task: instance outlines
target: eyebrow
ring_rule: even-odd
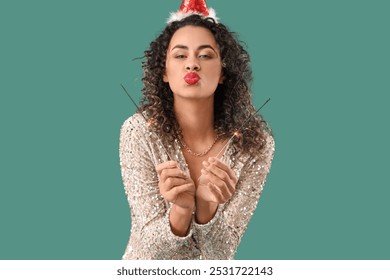
[[[208,48],[212,49],[215,53],[217,53],[216,51],[211,45],[205,44],[206,45],[201,45],[196,49],[199,50],[200,50]],[[189,49],[188,46],[183,45],[179,44],[175,46],[170,50],[172,51],[177,48],[179,49],[183,49],[187,50]]]

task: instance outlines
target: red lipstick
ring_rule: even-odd
[[[198,74],[194,72],[190,72],[185,75],[184,79],[187,84],[192,85],[196,84],[200,79],[199,75]]]

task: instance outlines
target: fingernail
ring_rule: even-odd
[[[201,169],[201,173],[205,175],[206,173],[207,175],[207,171],[203,169]]]
[[[211,164],[209,162],[203,161],[202,164],[206,167],[207,167]]]
[[[209,158],[209,162],[213,162],[212,163],[216,161],[216,159],[214,158]]]

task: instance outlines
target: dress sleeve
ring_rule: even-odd
[[[272,136],[268,134],[265,150],[256,158],[248,158],[241,170],[234,194],[230,200],[224,204],[220,204],[214,217],[206,224],[198,224],[194,222],[194,236],[202,253],[202,256],[206,259],[233,259],[235,253],[242,237],[255,210],[272,163],[274,151],[274,140]]]
[[[181,251],[193,247],[192,228],[186,237],[178,237],[172,233],[169,220],[169,213],[171,208],[171,204],[165,201],[160,193],[158,185],[158,177],[153,160],[154,154],[150,137],[143,120],[130,118],[122,125],[120,135],[120,160],[121,172],[126,195],[131,209],[131,221],[132,225],[130,241],[126,249],[123,259],[176,259]]]

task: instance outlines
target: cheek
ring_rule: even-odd
[[[179,75],[173,71],[174,72],[167,70],[169,69],[166,69],[163,76],[163,81],[167,83],[173,83],[177,82],[177,81],[179,77]]]
[[[213,81],[215,81],[219,83],[221,83],[223,79],[223,77],[222,68],[220,71],[216,70],[210,71],[210,77],[212,77]]]
[[[175,65],[172,61],[167,60],[166,65],[165,63],[165,68],[163,78],[164,82],[172,82],[175,77],[177,71],[174,70],[179,68],[177,67],[179,66]]]

